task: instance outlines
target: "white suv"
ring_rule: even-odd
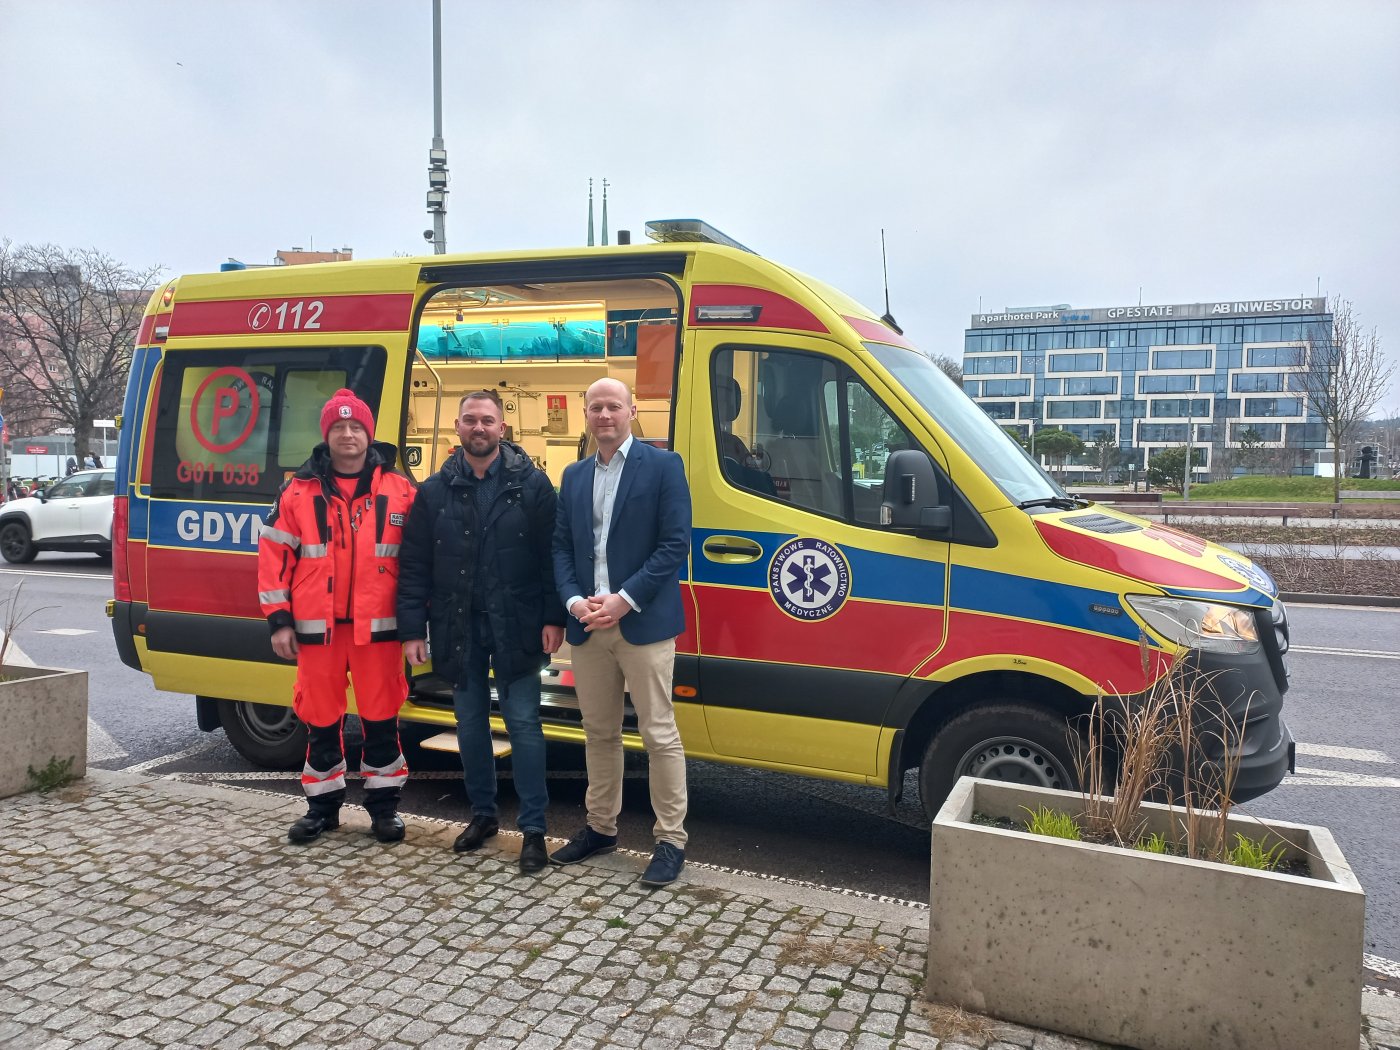
[[[37,495],[0,504],[0,555],[9,563],[31,562],[39,551],[91,552],[103,560],[110,560],[115,478],[114,469],[80,471],[54,483]]]

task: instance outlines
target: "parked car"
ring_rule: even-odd
[[[0,555],[9,563],[28,563],[41,551],[89,552],[110,561],[114,492],[114,469],[80,471],[47,486],[35,495],[7,502],[0,509]]]

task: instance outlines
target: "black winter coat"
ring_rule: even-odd
[[[471,616],[474,588],[480,584],[485,593],[481,604],[489,616],[494,644],[493,665],[498,680],[509,681],[537,671],[548,663],[540,638],[545,624],[563,626],[566,614],[555,590],[551,553],[557,496],[549,479],[518,446],[502,440],[500,471],[494,500],[483,521],[478,518],[466,455],[459,448],[438,473],[421,484],[404,530],[400,552],[397,612],[399,636],[402,641],[429,638],[434,671],[455,684],[462,678],[473,643]]]

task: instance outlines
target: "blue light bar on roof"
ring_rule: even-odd
[[[652,220],[645,223],[647,236],[658,242],[665,243],[690,242],[702,242],[724,245],[754,254],[753,250],[731,238],[702,220],[694,219],[680,219],[676,220]]]

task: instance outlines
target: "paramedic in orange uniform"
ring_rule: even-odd
[[[400,791],[408,772],[399,741],[397,715],[408,693],[395,621],[399,541],[415,492],[410,480],[393,469],[398,450],[391,444],[372,441],[374,418],[367,404],[348,389],[340,389],[323,407],[319,421],[325,442],[281,489],[259,541],[259,599],[270,626],[275,654],[298,663],[293,708],[310,733],[302,779],[309,811],[289,828],[289,841],[307,844],[337,826],[347,787],[342,725],[346,711],[347,675],[352,681],[365,738],[360,770],[365,781],[364,802],[375,838],[388,844],[404,838],[404,825],[397,813]]]

